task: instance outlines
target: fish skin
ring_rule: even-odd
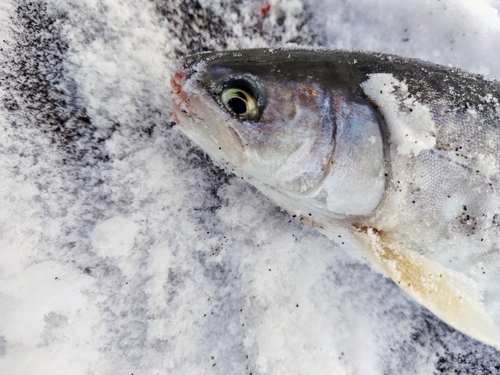
[[[500,86],[498,82],[454,68],[445,67],[418,60],[377,53],[354,51],[291,49],[283,48],[205,53],[188,57],[179,62],[172,80],[174,112],[180,123],[179,129],[197,143],[216,161],[235,166],[235,171],[288,211],[303,217],[305,222],[316,227],[334,240],[339,235],[349,244],[348,251],[390,277],[412,297],[450,325],[476,339],[500,349],[500,136]],[[235,77],[248,77],[266,90],[265,105],[258,121],[248,121],[229,113],[221,101],[220,94],[228,80]]]

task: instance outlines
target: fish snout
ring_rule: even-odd
[[[173,105],[173,114],[170,120],[178,124],[183,124],[182,118],[189,115],[192,111],[192,106],[190,97],[192,97],[186,87],[188,85],[188,81],[192,74],[186,70],[179,70],[173,74],[170,81],[171,83],[171,89]]]
[[[188,97],[186,93],[183,89],[183,87],[186,81],[187,75],[188,74],[184,71],[178,71],[171,77],[172,92],[175,101],[180,100],[178,101],[186,102],[188,101]]]

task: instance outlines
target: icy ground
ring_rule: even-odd
[[[280,210],[243,181],[223,173],[171,125],[169,72],[175,57],[204,50],[280,45],[288,42],[342,48],[357,48],[390,52],[500,77],[500,2],[496,0],[358,0],[210,1],[112,0],[1,1],[0,7],[0,375],[194,374],[500,374],[500,353],[454,331],[410,300],[393,283],[353,260],[333,243]]]

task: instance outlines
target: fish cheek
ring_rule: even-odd
[[[291,88],[289,89],[270,85],[268,89],[268,101],[267,106],[261,117],[260,122],[267,125],[269,127],[280,128],[289,123],[295,118],[297,110],[294,100],[294,94]]]
[[[294,94],[291,88],[285,87],[274,82],[267,83],[268,98],[266,107],[259,120],[255,122],[247,121],[239,121],[234,127],[243,140],[244,145],[261,156],[262,159],[273,158],[278,158],[277,154],[280,154],[279,150],[287,144],[286,128],[290,128],[297,113],[297,108],[294,99]]]
[[[265,123],[269,125],[274,124],[275,127],[292,127],[292,122],[298,119],[298,111],[309,111],[313,113],[321,113],[321,107],[325,104],[320,100],[325,96],[324,92],[313,85],[292,82],[287,85],[271,85],[268,89],[269,95],[267,107],[262,115],[261,122]],[[304,122],[300,126],[307,126],[312,124]]]
[[[254,123],[246,122],[239,124],[238,132],[245,141],[249,151],[253,153],[254,168],[263,180],[281,190],[301,194],[317,185],[324,174],[333,149],[333,132],[334,124],[332,120],[329,99],[329,95],[314,86],[297,82],[289,82],[281,85],[271,85],[268,89],[268,99],[267,106],[259,121]]]

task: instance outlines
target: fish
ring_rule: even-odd
[[[278,205],[329,237],[353,256],[390,278],[416,301],[452,327],[481,342],[500,350],[500,83],[487,77],[417,59],[373,52],[302,48],[266,48],[202,53],[186,57],[176,63],[171,80],[173,118],[178,128],[220,165],[246,180]]]

